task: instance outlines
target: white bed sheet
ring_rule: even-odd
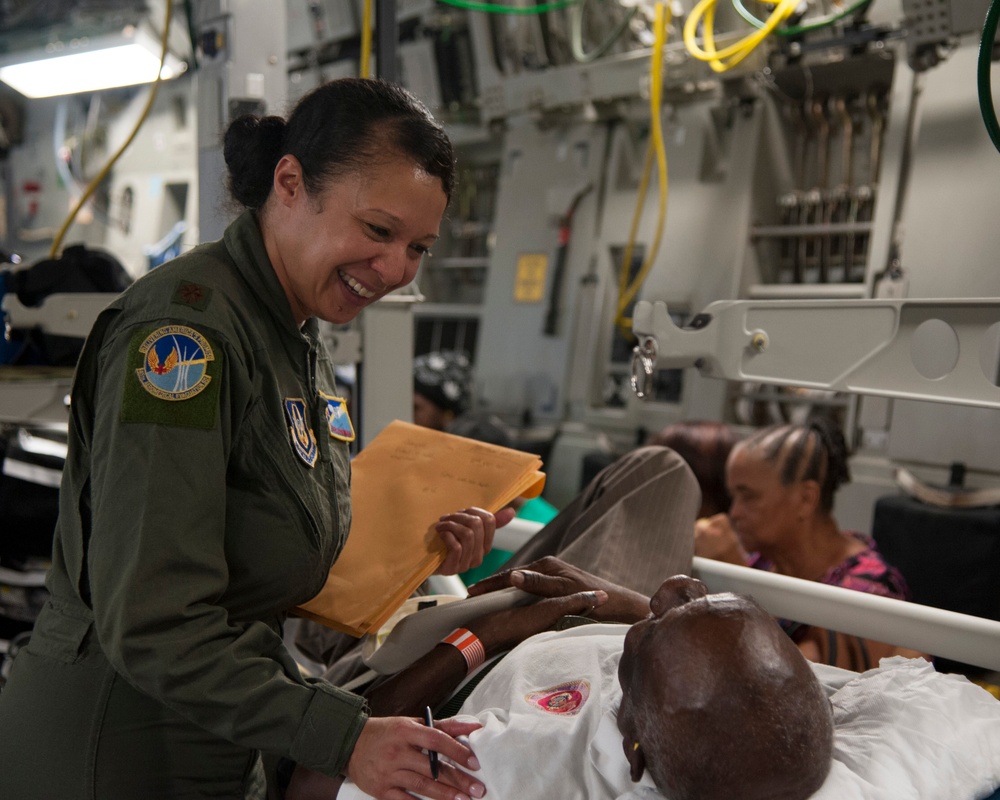
[[[484,766],[482,777],[493,800],[653,800],[660,797],[645,775],[641,786],[629,782],[614,717],[621,695],[610,659],[616,664],[626,626],[593,625],[539,635],[512,652],[467,700],[462,713],[477,717],[486,726],[469,737]],[[980,800],[1000,785],[1000,701],[962,676],[937,673],[926,660],[900,658],[884,659],[879,668],[860,674],[822,665],[813,665],[833,705],[836,732],[834,760],[828,779],[812,800]],[[532,717],[520,709],[532,688],[547,687],[566,679],[566,663],[591,676],[590,700],[599,702],[584,734],[541,729],[557,725],[556,719]],[[348,782],[341,791],[342,800],[368,797]],[[558,636],[559,658],[542,648]],[[515,766],[524,759],[536,761],[525,769]]]
[[[924,659],[885,658],[879,667],[855,677],[853,673],[821,667],[817,671],[827,687],[842,686],[831,694],[836,726],[834,766],[826,783],[813,800],[901,800],[908,797],[923,800],[959,800],[986,797],[1000,784],[1000,701],[962,676],[938,673]]]

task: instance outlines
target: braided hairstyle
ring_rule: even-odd
[[[344,78],[321,85],[303,97],[288,117],[244,115],[233,120],[225,133],[223,152],[229,175],[228,188],[234,200],[246,208],[257,210],[263,207],[271,193],[274,170],[283,155],[293,155],[302,165],[304,185],[311,196],[317,196],[330,181],[342,175],[360,170],[377,159],[399,154],[411,159],[429,174],[439,178],[446,196],[450,199],[455,183],[455,155],[447,134],[422,103],[402,87],[379,79]]]
[[[837,424],[825,416],[812,416],[803,425],[776,425],[758,431],[742,443],[742,447],[759,454],[766,461],[775,465],[784,486],[797,481],[814,480],[820,485],[820,509],[828,513],[832,511],[834,496],[838,488],[851,480],[848,462],[848,449],[843,433]]]

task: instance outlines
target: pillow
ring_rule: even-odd
[[[868,671],[840,685],[835,676],[818,670],[819,678],[828,686],[838,686],[831,695],[835,724],[834,763],[829,777],[813,800],[897,800],[904,797],[925,800],[969,800],[986,797],[1000,785],[1000,702],[987,692],[959,675],[938,673],[926,660],[895,657],[882,660],[879,668]]]

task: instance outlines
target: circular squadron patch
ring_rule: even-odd
[[[196,396],[206,388],[211,380],[211,376],[207,374],[207,363],[214,360],[214,354],[208,341],[190,326],[168,325],[155,330],[144,340],[139,349],[143,357],[142,367],[135,371],[144,389],[157,398],[170,401],[182,401]]]

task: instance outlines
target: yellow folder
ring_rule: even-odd
[[[294,613],[355,636],[378,630],[424,580],[441,565],[448,551],[433,527],[441,516],[473,505],[495,513],[519,497],[536,497],[544,486],[545,476],[540,470],[542,462],[536,455],[461,437],[395,420],[376,436],[352,461],[352,524],[347,543],[331,569],[324,587],[313,599],[295,609]]]

